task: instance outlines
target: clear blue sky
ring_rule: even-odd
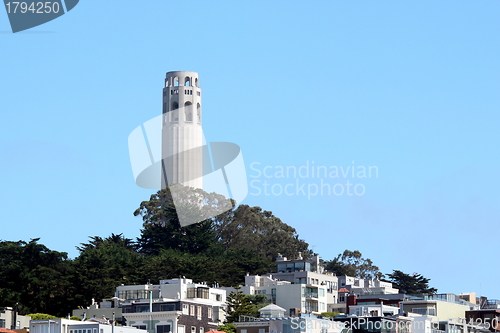
[[[277,188],[299,181],[306,184],[320,183],[321,178],[256,178],[256,169],[310,165],[332,167],[377,166],[378,178],[322,179],[329,184],[350,182],[364,185],[364,195],[264,195],[253,188],[243,203],[268,209],[294,228],[327,261],[346,249],[359,250],[388,274],[394,269],[424,274],[440,292],[476,292],[498,299],[500,208],[499,152],[500,2],[496,0],[470,1],[253,1],[249,2],[211,1],[130,1],[110,2],[82,0],[71,12],[51,22],[22,33],[11,34],[6,12],[0,11],[0,108],[2,123],[0,134],[0,208],[2,212],[0,240],[27,240],[40,237],[40,242],[52,249],[78,255],[75,246],[95,235],[104,237],[117,232],[134,239],[139,233],[142,221],[131,213],[154,192],[135,186],[128,154],[127,137],[135,127],[160,114],[164,73],[173,70],[197,71],[203,91],[204,129],[207,140],[239,143],[248,169],[249,180],[266,181]]]

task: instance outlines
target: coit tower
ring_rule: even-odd
[[[201,91],[199,84],[198,73],[189,71],[172,71],[166,73],[165,84],[163,90],[162,148],[162,189],[175,183],[202,189],[202,171],[203,167],[202,154],[203,139],[202,124],[202,114]]]

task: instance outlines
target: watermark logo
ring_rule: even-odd
[[[201,126],[183,127],[169,125],[165,115],[161,115],[146,122],[132,131],[128,139],[128,143],[131,165],[135,181],[138,186],[149,189],[162,189],[168,184],[181,226],[197,223],[220,214],[233,208],[232,199],[239,203],[248,195],[248,185],[242,153],[238,145],[228,142],[213,142],[207,143],[204,138]],[[217,197],[217,205],[207,199],[207,194]],[[185,109],[179,108],[179,114],[184,114]]]
[[[259,162],[253,162],[250,166],[251,174],[250,189],[251,187],[250,195],[258,196],[262,195],[269,196],[305,196],[309,201],[312,197],[319,196],[363,196],[366,192],[366,188],[364,180],[372,178],[378,178],[379,171],[377,166],[372,166],[356,165],[354,161],[349,165],[342,166],[333,165],[329,166],[323,165],[316,165],[314,161],[306,161],[303,165],[297,166],[284,166],[280,165],[274,166],[264,166]]]
[[[41,25],[57,18],[63,15],[73,9],[78,4],[79,0],[66,0],[44,1],[16,1],[4,0],[5,7],[10,23],[13,34],[14,33],[29,29]]]

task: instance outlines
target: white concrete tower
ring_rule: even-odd
[[[203,162],[202,157],[203,136],[202,127],[202,114],[201,91],[199,84],[198,73],[189,71],[172,71],[166,73],[165,84],[163,91],[162,149],[162,189],[175,183],[202,189],[202,179]]]

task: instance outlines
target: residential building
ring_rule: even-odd
[[[31,320],[29,325],[30,329],[30,333],[147,333],[146,331],[132,327],[122,326],[116,326],[108,324],[104,324],[94,321],[78,321],[66,319],[46,319],[44,320]]]
[[[0,311],[0,328],[15,329],[21,329],[28,328],[31,317],[25,316],[20,315],[10,307],[7,307]]]
[[[331,273],[325,272],[323,268],[320,264],[319,257],[315,256],[310,260],[304,260],[300,254],[296,260],[288,260],[280,254],[276,261],[276,273],[269,274],[262,276],[257,275],[245,277],[245,285],[237,287],[244,293],[249,295],[262,294],[266,295],[269,301],[285,309],[294,313],[308,313],[318,315],[323,312],[327,311],[329,303],[335,303],[337,299],[337,277]],[[228,287],[226,292],[236,291],[235,288]]]
[[[418,300],[409,300],[401,302],[401,306],[402,312],[410,312],[422,315],[435,316],[437,321],[447,321],[451,319],[456,319],[465,318],[466,311],[478,309],[477,305],[466,301],[454,294],[433,294],[422,296],[422,299]]]
[[[299,332],[318,333],[340,333],[344,327],[344,323],[338,323],[328,319],[319,318],[313,315],[305,314],[298,314],[297,316],[287,317],[286,314],[287,310],[276,305],[272,304],[259,310],[260,317],[246,316],[240,316],[240,321],[235,323],[237,329],[237,333],[270,333],[274,332],[285,333],[295,333]]]
[[[379,294],[398,294],[400,290],[393,288],[392,283],[388,282],[381,281],[377,279],[373,280],[347,276],[337,276],[338,280],[339,288],[344,288],[348,290],[352,294],[360,295]],[[344,300],[339,300],[339,303],[346,301]]]
[[[120,286],[116,288],[115,296],[122,301],[122,314],[128,325],[146,330],[150,333],[203,333],[212,329],[216,329],[224,320],[224,311],[226,296],[226,290],[210,287],[203,283],[193,283],[192,279],[181,278],[179,279],[161,280],[159,285],[148,284],[144,285]]]
[[[496,332],[500,331],[500,309],[481,309],[475,310],[466,311],[465,318],[466,316],[466,322],[470,323],[474,323],[483,324],[485,328],[492,332]]]
[[[90,306],[84,309],[75,309],[72,311],[72,315],[85,319],[86,318],[107,318],[105,319],[110,320],[114,317],[117,322],[123,324],[121,301],[116,297],[112,297],[114,298],[104,299],[102,302],[98,303],[93,300]]]

